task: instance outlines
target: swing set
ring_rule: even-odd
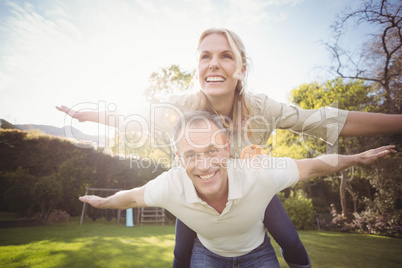
[[[105,217],[107,221],[108,221],[112,220],[113,216],[117,218],[117,224],[120,224],[121,213],[121,209],[99,209],[93,208],[91,205],[87,210],[87,204],[83,202],[82,215],[81,213],[80,225],[82,225],[86,214],[94,221],[99,218]],[[91,194],[96,195],[103,197],[106,197],[119,191],[121,191],[121,189],[102,188],[91,188],[87,187],[85,193],[85,195]]]
[[[117,218],[116,224],[120,224],[121,214],[122,210],[118,209],[98,209],[91,206],[86,203],[83,203],[82,214],[81,213],[80,225],[82,225],[86,215],[94,221],[99,218],[105,217],[107,221],[113,220],[111,219],[115,217]],[[155,223],[159,224],[160,223],[164,226],[166,219],[165,209],[161,208],[151,207],[145,208],[139,208],[139,213],[135,213],[137,217],[136,218],[136,222],[142,226],[144,224]],[[102,197],[106,197],[119,191],[122,189],[100,188],[92,188],[86,187],[85,195],[91,194],[96,195]],[[126,213],[126,217],[133,217],[132,213],[128,215]],[[123,211],[126,212],[126,210]]]

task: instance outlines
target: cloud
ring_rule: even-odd
[[[249,25],[247,26],[257,25],[261,23],[272,21],[282,21],[287,18],[287,14],[283,9],[284,6],[289,6],[293,7],[303,2],[305,0],[250,0],[246,1],[240,0],[225,0],[221,1],[213,1],[208,2],[200,1],[199,4],[201,6],[210,5],[208,16],[214,16],[218,18],[220,17],[222,22],[227,25]],[[213,12],[211,15],[211,9]]]
[[[305,1],[306,0],[267,0],[269,1],[265,1],[267,5],[275,5],[279,6],[288,5],[294,6],[299,4]]]
[[[76,27],[59,15],[64,14],[58,7],[58,12],[54,13],[58,15],[58,19],[48,19],[38,12],[34,6],[27,2],[21,5],[12,2],[8,2],[10,13],[1,29],[4,38],[3,45],[3,50],[0,54],[3,62],[2,67],[3,74],[13,77],[16,79],[24,77],[28,80],[45,74],[48,69],[53,67],[56,62],[62,58],[56,56],[64,55],[76,45],[72,38],[76,39],[79,32]],[[53,14],[49,11],[48,14]]]
[[[143,0],[87,1],[0,1],[0,93],[7,95],[10,105],[0,107],[2,111],[17,115],[20,111],[11,105],[23,96],[32,103],[31,109],[59,104],[74,105],[81,101],[90,101],[107,100],[120,106],[133,107],[133,102],[140,99],[142,91],[147,85],[149,75],[158,68],[178,64],[188,70],[192,70],[195,65],[194,57],[199,34],[209,27],[226,27],[235,31],[244,39],[248,48],[250,43],[263,47],[264,53],[256,54],[261,59],[269,48],[265,40],[272,37],[266,33],[272,22],[285,19],[289,8],[302,2],[298,1],[251,0],[247,1],[231,0],[212,1],[214,0],[149,1]],[[47,112],[35,116],[47,119],[54,115]]]

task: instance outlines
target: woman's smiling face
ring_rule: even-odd
[[[239,79],[233,77],[237,69],[237,64],[235,55],[226,37],[221,34],[214,33],[205,37],[201,43],[198,50],[199,56],[197,76],[202,90],[210,99],[216,97],[234,96],[235,89]]]

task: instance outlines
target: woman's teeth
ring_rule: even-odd
[[[215,76],[211,77],[207,77],[206,81],[209,82],[224,82],[225,80],[223,77]]]

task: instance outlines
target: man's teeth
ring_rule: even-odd
[[[214,77],[207,77],[207,80],[205,81],[210,82],[222,82],[226,80],[222,77],[216,76],[212,76]]]
[[[199,175],[199,177],[203,180],[208,180],[213,177],[213,176],[215,173],[215,172],[210,174],[204,175]]]

